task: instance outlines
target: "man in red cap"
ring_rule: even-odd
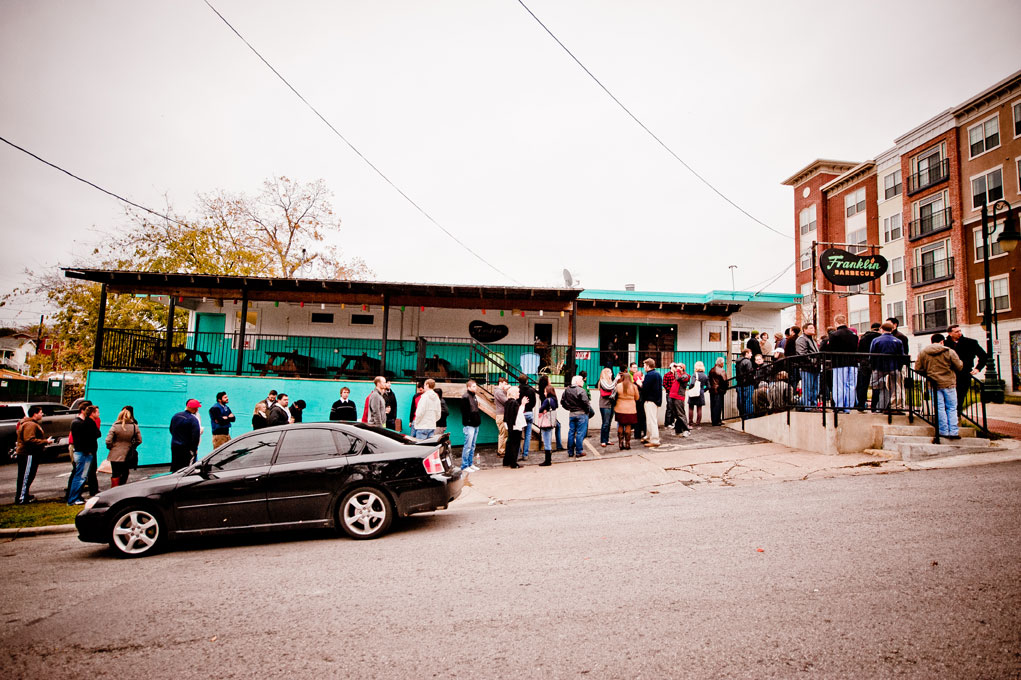
[[[185,411],[175,414],[170,422],[171,442],[171,464],[170,471],[175,472],[191,464],[195,459],[201,435],[201,425],[196,414],[202,403],[195,399],[188,399]]]

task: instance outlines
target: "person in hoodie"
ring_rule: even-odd
[[[802,405],[807,408],[813,408],[817,406],[819,385],[819,374],[814,363],[815,357],[808,356],[817,354],[819,350],[815,340],[815,325],[810,322],[805,324],[801,334],[797,338],[795,345],[798,357],[802,357],[801,362]]]
[[[856,390],[856,408],[861,411],[865,410],[868,404],[868,391],[873,367],[871,358],[860,357],[858,378]],[[870,330],[865,332],[858,341],[857,352],[861,354],[870,354],[872,342],[880,336],[881,323],[872,323]]]
[[[872,368],[871,375],[871,385],[873,389],[873,398],[872,411],[882,411],[894,405],[898,389],[901,368],[904,364],[903,343],[893,335],[894,327],[888,320],[880,326],[880,335],[872,341],[868,351],[872,354],[871,361]]]
[[[836,328],[828,334],[829,341],[827,351],[839,355],[832,358],[833,401],[836,408],[845,409],[855,408],[857,397],[858,369],[858,359],[853,355],[857,352],[858,338],[855,332],[847,326],[846,316],[838,313],[834,318]]]
[[[925,375],[933,384],[936,391],[937,418],[939,435],[952,440],[960,439],[958,420],[959,416],[957,408],[957,374],[964,369],[964,364],[954,350],[944,346],[944,335],[937,333],[931,336],[931,343],[920,352],[915,365],[915,370]]]
[[[586,455],[583,446],[583,441],[587,434],[589,417],[595,413],[591,407],[589,393],[584,386],[585,380],[578,374],[572,378],[571,386],[566,389],[562,396],[562,405],[569,413],[569,422],[567,448],[569,457],[582,457]]]

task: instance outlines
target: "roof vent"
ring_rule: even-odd
[[[635,290],[635,284],[631,283],[633,284],[625,284],[625,291],[632,292],[636,291]]]

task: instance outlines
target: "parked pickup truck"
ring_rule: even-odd
[[[47,447],[47,453],[55,456],[63,451],[67,451],[68,441],[71,425],[77,414],[69,410],[61,404],[48,402],[14,402],[0,405],[0,453],[11,451],[15,448],[17,423],[27,415],[29,407],[37,404],[42,407],[44,415],[41,425],[46,435],[55,438],[55,443]],[[0,456],[6,461],[10,460],[10,456]]]

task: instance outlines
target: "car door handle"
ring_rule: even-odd
[[[253,482],[259,481],[262,477],[261,473],[260,475],[254,475],[245,477],[245,481],[249,482]]]

